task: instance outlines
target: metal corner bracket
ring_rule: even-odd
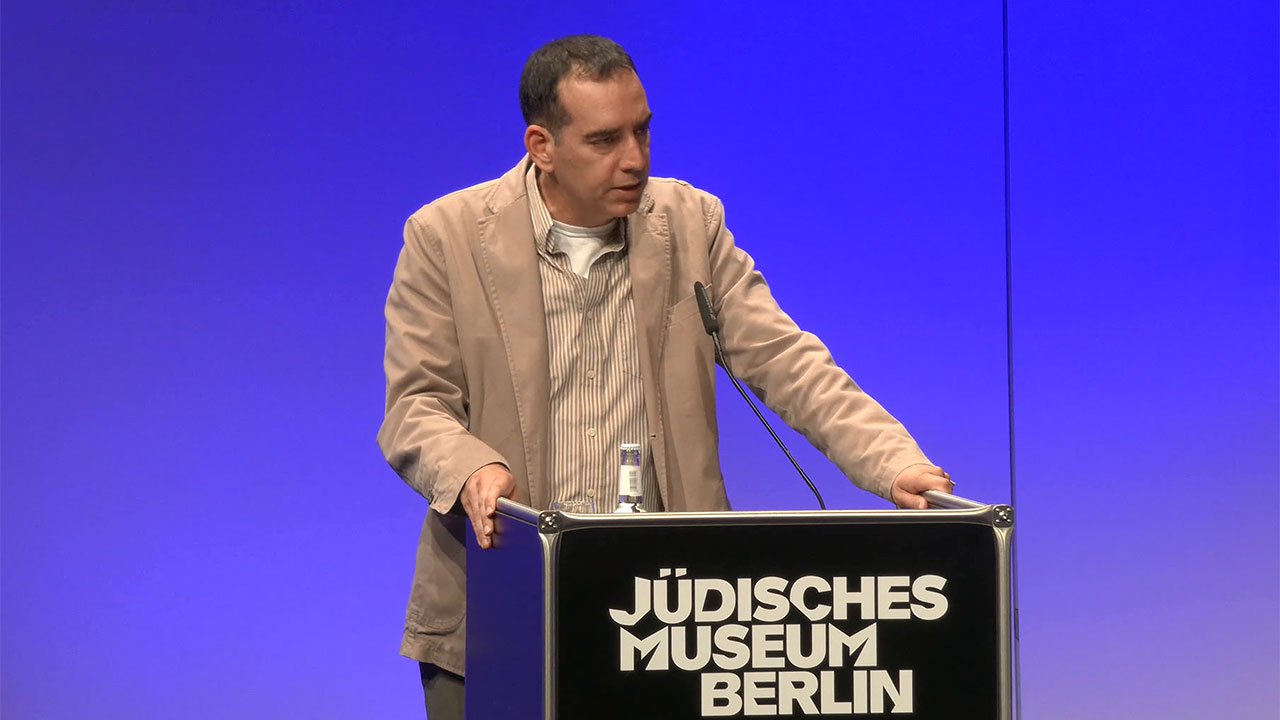
[[[540,512],[538,518],[538,529],[541,534],[554,534],[560,532],[560,514],[553,511]]]
[[[996,527],[1012,527],[1014,518],[1014,512],[1012,507],[1008,505],[993,505],[993,511],[994,523]]]

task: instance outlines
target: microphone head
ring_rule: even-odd
[[[694,292],[699,308],[704,329],[708,335],[714,335],[718,332],[719,328],[718,320],[713,312],[703,284],[699,282],[694,282]]]

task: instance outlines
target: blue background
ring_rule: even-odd
[[[1012,3],[1009,9],[1013,366],[1016,469],[1010,462],[1001,8],[998,3],[666,4],[609,7],[599,3],[83,2],[4,3],[0,20],[2,427],[0,710],[6,718],[420,717],[416,667],[395,654],[423,502],[387,470],[372,440],[382,414],[381,310],[405,215],[436,196],[506,171],[521,155],[516,86],[523,58],[543,40],[581,30],[611,35],[634,55],[654,112],[653,174],[684,178],[722,197],[739,243],[755,256],[785,308],[906,424],[968,497],[1006,503],[1017,471],[1024,711],[1029,718],[1269,717],[1280,704],[1278,279],[1277,10],[1275,3]],[[738,508],[811,508],[811,499],[736,398],[722,392],[722,454],[732,499]],[[881,507],[793,435],[791,443],[834,507]]]

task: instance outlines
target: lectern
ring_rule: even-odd
[[[1010,559],[1013,512],[1008,505],[985,505],[942,493],[928,493],[935,510],[661,513],[620,515],[543,512],[501,499],[492,550],[467,549],[468,604],[465,703],[468,720],[640,720],[764,716],[851,718],[883,716],[1009,720],[1014,717],[1014,614]]]

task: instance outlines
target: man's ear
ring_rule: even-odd
[[[526,128],[524,139],[524,145],[532,160],[543,173],[552,172],[554,168],[554,139],[551,132],[543,126],[537,125],[531,125]]]

